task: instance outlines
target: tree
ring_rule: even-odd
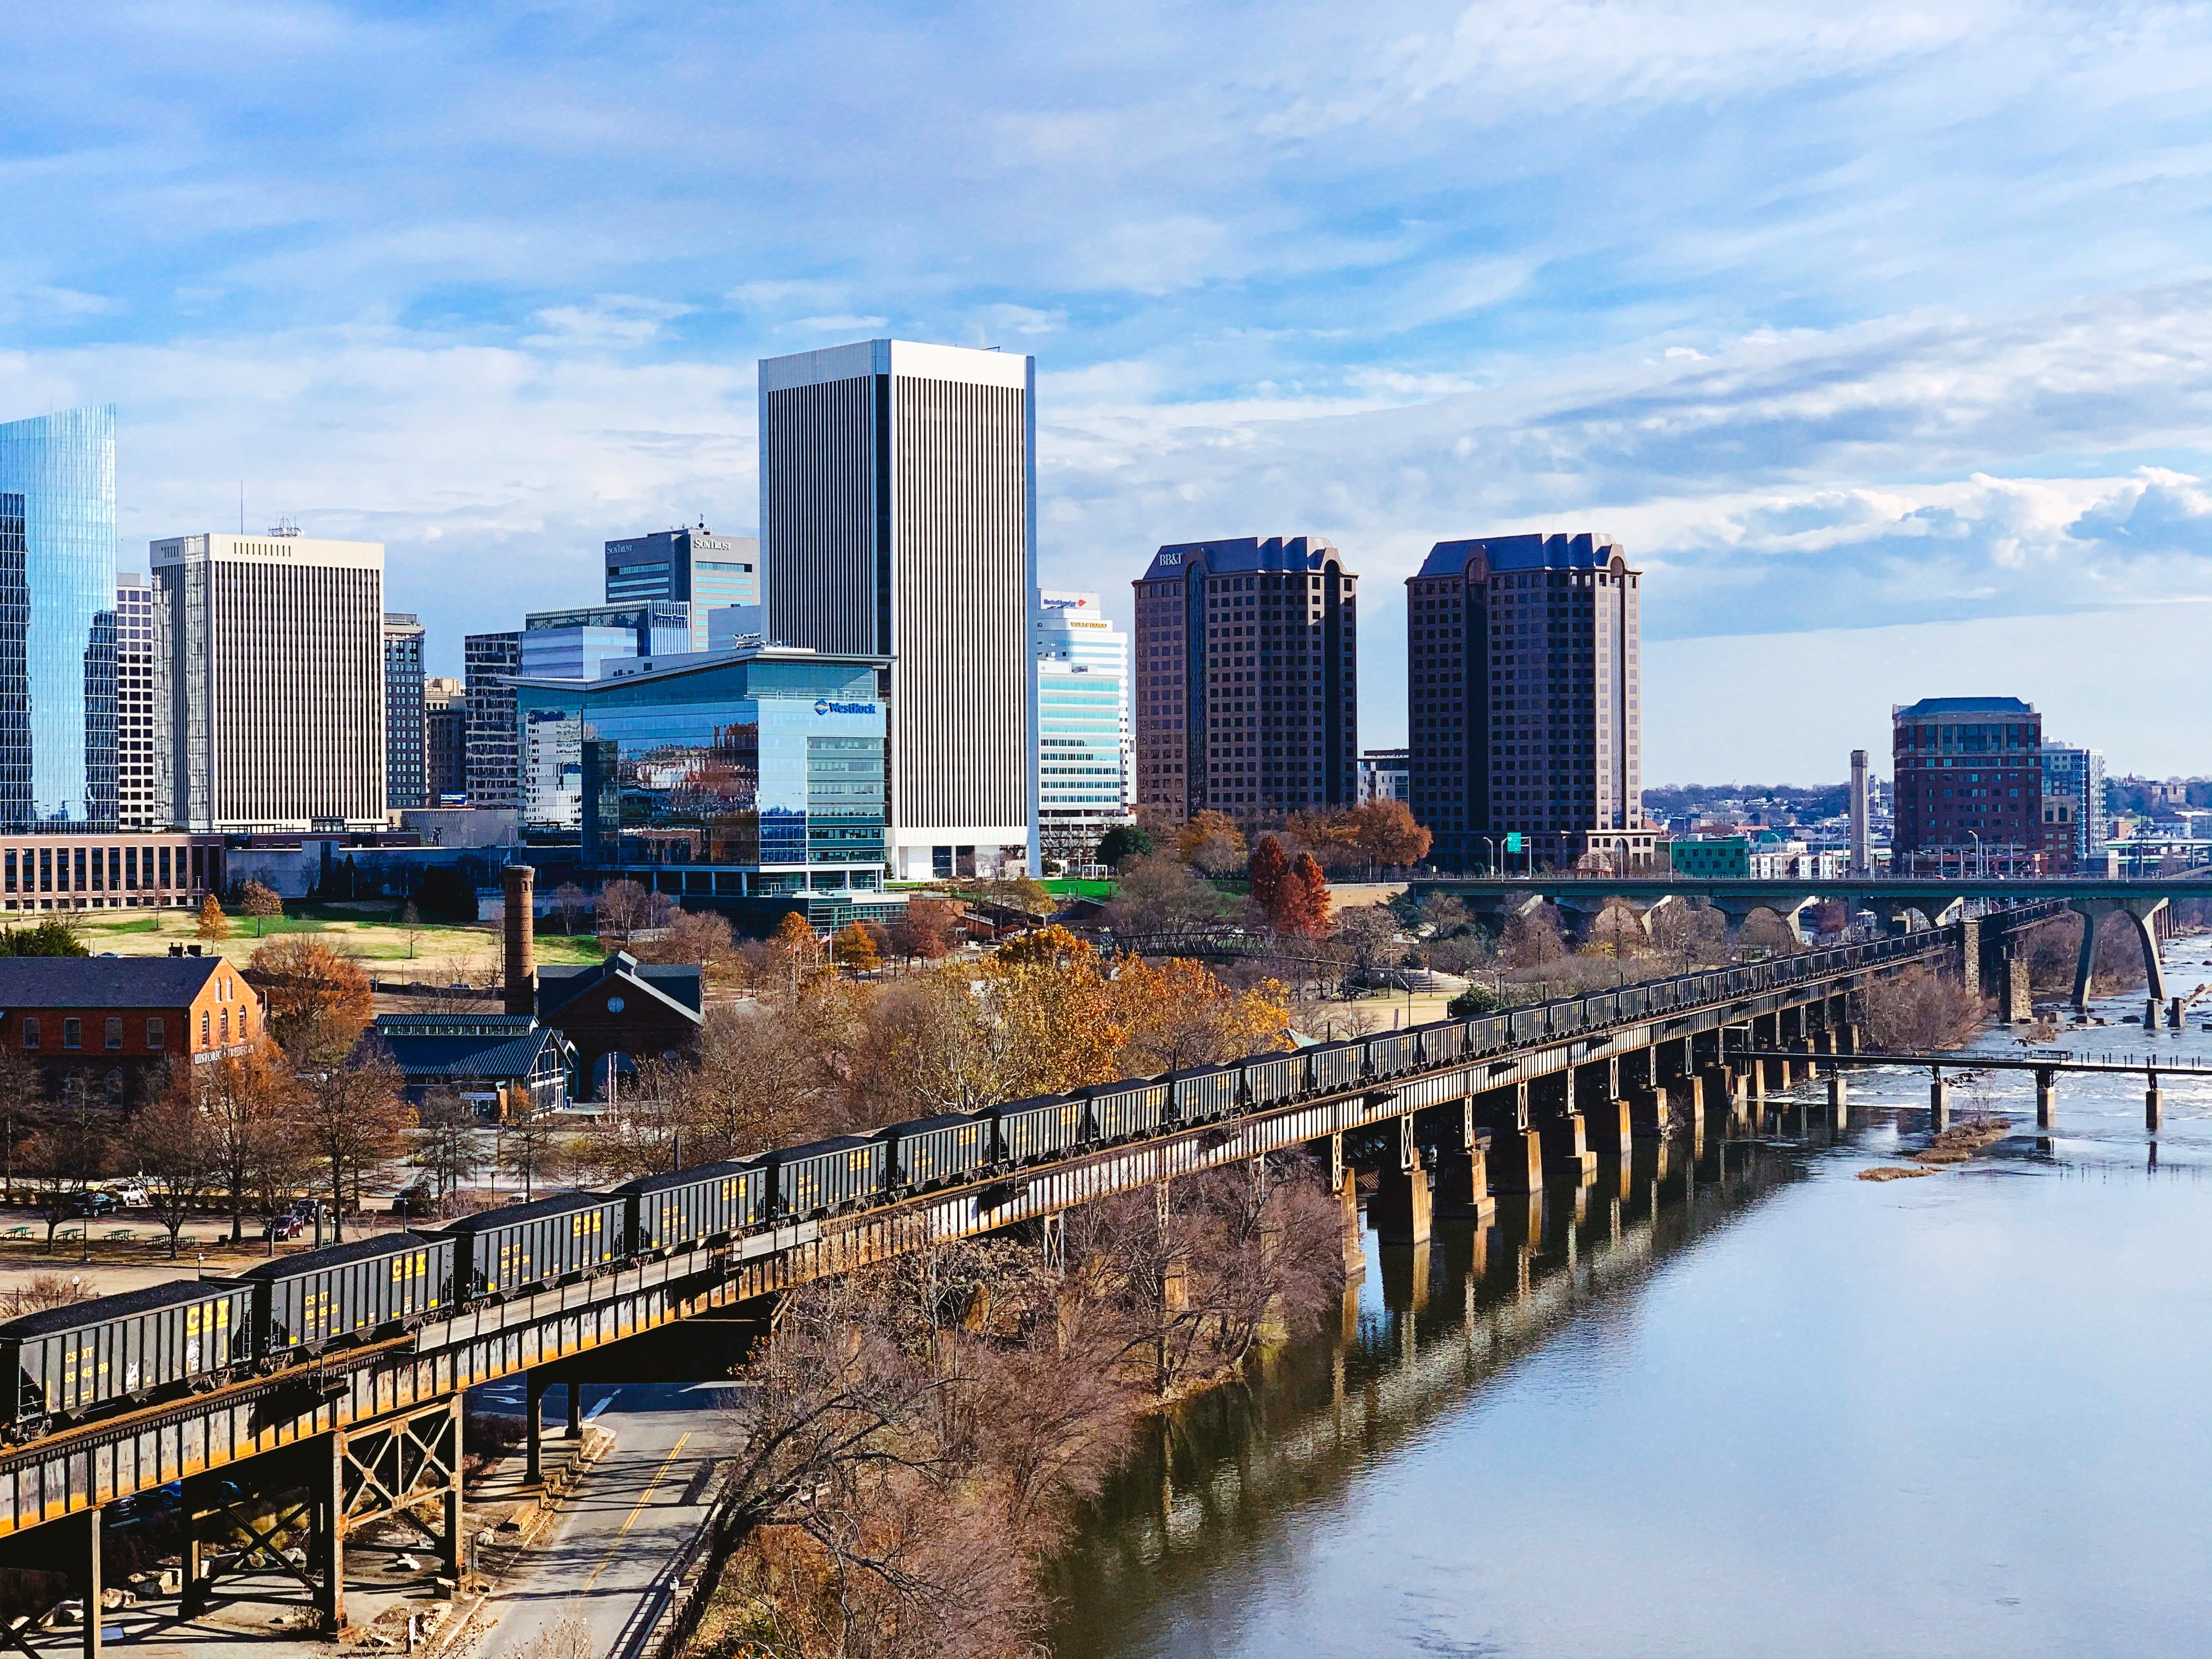
[[[876,944],[861,923],[854,921],[838,932],[833,943],[835,959],[848,970],[857,973],[871,971],[880,966],[880,958]]]
[[[1752,910],[1737,930],[1737,943],[1740,948],[1764,950],[1772,954],[1786,955],[1802,948],[1796,935],[1782,917],[1773,911],[1764,907]]]
[[[888,932],[891,951],[902,960],[920,959],[933,963],[949,953],[960,914],[958,908],[945,900],[917,896],[908,900],[902,915]]]
[[[1351,840],[1368,857],[1370,864],[1398,868],[1413,865],[1427,854],[1432,840],[1430,831],[1417,823],[1407,803],[1391,799],[1376,799],[1360,804],[1349,813]]]
[[[1278,922],[1280,932],[1309,938],[1327,937],[1332,927],[1333,902],[1323,868],[1310,852],[1301,852],[1293,862],[1283,888]]]
[[[91,1182],[106,1170],[112,1155],[118,1115],[96,1097],[81,1072],[64,1077],[58,1096],[39,1130],[25,1148],[24,1159],[27,1170],[40,1182],[48,1253],[52,1251],[56,1226],[81,1201]],[[84,1255],[88,1255],[88,1216],[82,1239]]]
[[[596,921],[602,940],[611,940],[616,947],[626,948],[633,933],[665,928],[672,921],[678,906],[670,896],[647,889],[635,881],[619,880],[605,884],[600,890],[594,906]]]
[[[1096,862],[1116,870],[1127,860],[1151,856],[1157,849],[1156,837],[1147,830],[1133,824],[1119,824],[1110,827],[1100,839],[1095,855]]]
[[[412,1161],[429,1180],[441,1205],[471,1177],[480,1161],[479,1138],[482,1126],[473,1105],[448,1086],[428,1090],[418,1110]]]
[[[422,928],[422,917],[411,898],[403,905],[397,924],[407,940],[409,960],[413,960],[416,955],[417,942]]]
[[[47,1104],[44,1076],[40,1067],[16,1049],[0,1047],[0,1132],[4,1132],[4,1200],[11,1206],[15,1201],[15,1188],[19,1146],[42,1126]]]
[[[1478,985],[1469,985],[1449,1000],[1446,1010],[1448,1017],[1454,1019],[1471,1019],[1495,1011],[1500,1004],[1490,988]]]
[[[297,1086],[287,1059],[270,1037],[263,1033],[253,1037],[240,1053],[220,1054],[211,1064],[176,1061],[172,1075],[172,1091],[186,1093],[196,1103],[215,1165],[216,1189],[227,1198],[234,1243],[243,1237],[243,1217],[257,1194],[267,1192],[282,1176],[300,1167],[297,1127],[292,1109]]]
[[[1987,1018],[1981,1001],[1959,978],[1915,964],[1889,978],[1873,981],[1859,994],[1860,1012],[1870,1047],[1877,1052],[1921,1054],[1959,1048],[1978,1033]]]
[[[1284,932],[1285,898],[1292,868],[1291,860],[1275,835],[1264,835],[1249,856],[1247,872],[1252,899],[1266,914],[1271,927]]]
[[[1564,958],[1567,953],[1555,907],[1540,902],[1516,911],[1508,920],[1500,945],[1501,953],[1516,969],[1542,969]]]
[[[787,981],[794,996],[805,977],[821,968],[821,940],[810,922],[796,909],[786,912],[769,943],[778,978]]]
[[[1616,897],[1608,900],[1591,922],[1584,947],[1590,952],[1622,960],[1644,954],[1650,944],[1642,922],[1625,901]]]
[[[738,976],[741,966],[730,923],[717,912],[676,909],[656,939],[637,943],[633,951],[641,961],[670,963],[698,964],[707,977],[720,983]]]
[[[360,1030],[333,1012],[325,1012],[300,1029],[291,1052],[301,1069],[296,1119],[331,1200],[335,1243],[343,1243],[343,1220],[349,1193],[356,1195],[365,1178],[404,1155],[417,1119],[414,1108],[404,1098],[404,1074],[387,1048],[379,1041],[356,1044]]]
[[[1386,907],[1368,905],[1347,909],[1336,917],[1333,936],[1337,945],[1347,952],[1361,976],[1372,975],[1387,962],[1396,960],[1401,948],[1398,921]]]
[[[283,911],[282,900],[275,891],[258,880],[248,880],[241,890],[238,907],[241,914],[253,920],[255,938],[262,937],[266,919],[283,916]]]
[[[210,892],[204,898],[199,910],[195,933],[198,938],[203,941],[219,942],[231,938],[233,930],[216,896]]]
[[[526,1202],[533,1196],[535,1184],[542,1177],[549,1177],[560,1167],[567,1126],[551,1112],[528,1102],[521,1113],[507,1120],[499,1138],[498,1159],[500,1170],[521,1182]]]
[[[775,1008],[748,1001],[710,1005],[688,1057],[661,1080],[659,1091],[668,1097],[683,1128],[688,1160],[706,1164],[750,1156],[772,1146],[793,1144],[830,1132],[836,1073],[824,1065],[826,1049],[806,1009]]]
[[[1195,878],[1188,866],[1171,857],[1156,855],[1123,865],[1119,873],[1115,896],[1104,908],[1103,921],[1115,934],[1127,937],[1187,932],[1220,919],[1224,907],[1221,894]]]
[[[589,896],[580,885],[570,880],[555,890],[551,896],[556,913],[561,916],[563,933],[574,934],[577,920],[587,907]]]
[[[250,963],[262,978],[269,1027],[280,1043],[291,1051],[309,1034],[317,1043],[349,1046],[371,1018],[374,1003],[368,977],[358,963],[312,933],[282,936],[256,948]]]
[[[131,1141],[155,1218],[169,1235],[172,1260],[179,1255],[181,1230],[221,1187],[218,1146],[191,1087],[173,1087],[131,1121]]]
[[[1248,846],[1240,828],[1224,814],[1209,810],[1200,812],[1183,825],[1177,836],[1177,857],[1206,875],[1228,875],[1245,863]]]
[[[1233,988],[1190,957],[1169,957],[1156,964],[1125,956],[1116,962],[1112,982],[1116,1022],[1126,1034],[1114,1069],[1121,1076],[1152,1075],[1165,1071],[1218,1063],[1236,1055],[1274,1049],[1286,1043],[1289,1024],[1282,987],[1271,980],[1245,991]]]
[[[27,957],[88,957],[89,950],[76,930],[73,922],[64,916],[53,916],[26,927],[0,930],[0,956]]]

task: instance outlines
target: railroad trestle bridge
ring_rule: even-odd
[[[1850,998],[1872,979],[1920,963],[1967,961],[1995,935],[2041,919],[2026,909],[1899,937],[1607,992],[1618,1017],[1590,1021],[1588,998],[1518,1012],[1510,1045],[1127,1142],[841,1214],[790,1222],[434,1320],[416,1330],[283,1370],[64,1430],[0,1450],[0,1565],[65,1571],[87,1607],[82,1651],[100,1652],[100,1512],[106,1504],[174,1482],[183,1483],[189,1608],[217,1589],[200,1535],[218,1525],[267,1532],[241,1513],[239,1492],[306,1494],[295,1505],[310,1541],[303,1580],[327,1630],[343,1626],[345,1534],[365,1517],[432,1512],[420,1522],[452,1579],[460,1577],[461,1395],[470,1387],[529,1372],[529,1458],[538,1467],[538,1402],[547,1374],[587,1358],[619,1367],[625,1342],[935,1243],[1026,1225],[1052,1244],[1065,1211],[1117,1193],[1164,1186],[1182,1176],[1300,1152],[1323,1158],[1346,1216],[1348,1267],[1358,1266],[1358,1164],[1379,1166],[1370,1220],[1383,1241],[1412,1244],[1428,1238],[1433,1213],[1486,1218],[1498,1194],[1540,1194],[1549,1182],[1584,1182],[1602,1155],[1626,1158],[1636,1139],[1701,1131],[1707,1103],[1755,1102],[1822,1056],[1856,1049]],[[1745,1032],[1771,1057],[1736,1070],[1723,1054],[1724,1032]],[[37,1653],[21,1628],[0,1634],[0,1644]]]

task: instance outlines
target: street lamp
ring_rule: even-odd
[[[1486,849],[1486,871],[1494,877],[1499,873],[1497,860],[1497,848],[1495,839],[1488,836],[1480,837]]]
[[[1986,866],[1983,859],[1981,844],[1978,832],[1970,830],[1968,833],[1970,840],[1973,844],[1974,861],[1977,875],[1986,876]]]

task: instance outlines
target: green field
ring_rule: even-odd
[[[413,961],[429,969],[458,976],[498,970],[502,945],[496,926],[424,923],[411,930],[393,923],[389,908],[295,904],[281,918],[230,917],[231,936],[218,947],[235,959],[248,957],[261,940],[288,933],[317,933],[347,956],[382,967]],[[172,943],[199,943],[197,913],[179,911],[106,921],[95,913],[71,917],[89,951],[128,955],[164,955]],[[601,955],[596,938],[587,934],[570,936],[540,930],[535,936],[538,960],[553,965],[597,962]]]

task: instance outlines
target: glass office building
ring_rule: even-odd
[[[0,424],[0,830],[111,830],[118,822],[114,409],[103,405]]]
[[[1108,827],[1128,820],[1127,781],[1131,775],[1128,638],[1106,617],[1096,592],[1045,591],[1040,593],[1035,637],[1038,683],[1038,830],[1043,856],[1073,862],[1087,862]]]
[[[583,863],[604,879],[623,875],[678,897],[688,908],[712,908],[761,922],[797,908],[819,927],[896,915],[900,902],[884,893],[888,706],[878,691],[886,660],[768,647],[662,668],[619,669],[592,681],[520,678],[515,684],[518,741],[527,757],[538,749],[527,775],[546,785],[538,799],[546,816],[525,829],[541,837],[565,828],[565,744],[573,744],[576,822]]]
[[[716,535],[702,526],[658,532],[605,543],[605,596],[609,605],[653,599],[688,603],[691,651],[710,649],[708,612],[719,608],[760,604],[757,538]],[[659,652],[681,647],[655,646]]]

